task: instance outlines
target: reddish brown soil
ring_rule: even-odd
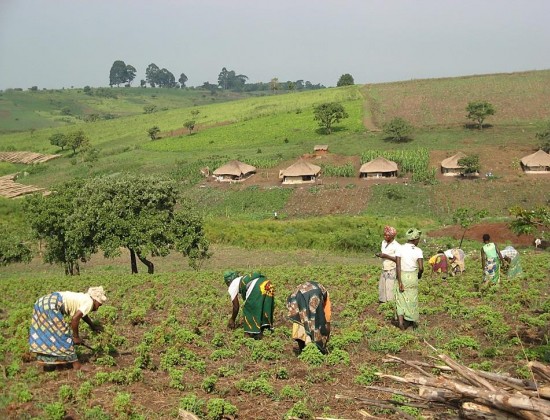
[[[511,244],[515,246],[530,246],[534,244],[534,236],[528,235],[517,235],[511,231],[507,223],[484,223],[479,225],[473,226],[465,232],[465,239],[475,240],[481,242],[483,234],[487,233],[491,236],[491,240],[498,244],[502,247],[507,244]],[[460,226],[451,226],[435,231],[430,231],[428,236],[435,237],[451,237],[459,241],[465,231]]]

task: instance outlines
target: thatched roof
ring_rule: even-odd
[[[218,176],[227,175],[235,176],[239,177],[245,174],[256,171],[255,167],[236,160],[232,160],[227,163],[214,171],[213,174]]]
[[[461,159],[467,157],[467,155],[461,152],[458,152],[458,153],[448,158],[444,159],[441,163],[441,167],[448,169],[461,169],[464,167],[458,164],[458,162]]]
[[[314,147],[314,151],[327,151],[329,147],[328,145],[315,145]]]
[[[530,167],[535,167],[550,166],[550,155],[542,150],[538,150],[538,151],[534,153],[524,157],[521,159],[521,163],[525,166]]]
[[[360,173],[369,173],[390,172],[394,172],[398,170],[398,167],[396,163],[387,159],[383,157],[378,157],[363,164],[360,169]]]
[[[315,176],[319,174],[321,167],[307,162],[303,160],[299,160],[299,161],[290,166],[281,172],[281,176]]]
[[[33,152],[0,152],[0,161],[4,161],[8,162],[29,164],[42,163],[47,161],[62,156],[58,154],[51,155],[47,155]]]

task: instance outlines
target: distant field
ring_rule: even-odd
[[[363,86],[364,92],[371,104],[369,108],[376,123],[380,126],[397,115],[404,118],[417,127],[440,126],[455,126],[467,123],[465,108],[470,101],[485,100],[495,105],[496,114],[486,120],[487,124],[500,125],[524,125],[550,118],[550,70],[543,71],[436,79],[416,80]]]

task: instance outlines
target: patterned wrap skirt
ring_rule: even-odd
[[[395,281],[395,296],[397,315],[405,316],[403,319],[414,322],[418,322],[419,318],[418,293],[418,271],[408,272],[401,271],[401,278],[404,288],[403,292],[399,292],[399,283]]]
[[[29,343],[30,351],[37,354],[38,361],[47,364],[64,363],[68,363],[77,361],[77,357],[74,347],[72,335],[70,327],[64,319],[63,309],[63,301],[61,295],[57,292],[39,298],[34,305],[29,338]]]

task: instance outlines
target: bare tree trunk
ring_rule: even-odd
[[[154,274],[154,264],[150,261],[145,258],[138,253],[137,254],[137,255],[140,260],[143,264],[147,266],[148,270],[148,274]]]
[[[133,249],[129,248],[131,260],[131,273],[133,274],[137,274],[138,272],[136,256],[135,252]]]

